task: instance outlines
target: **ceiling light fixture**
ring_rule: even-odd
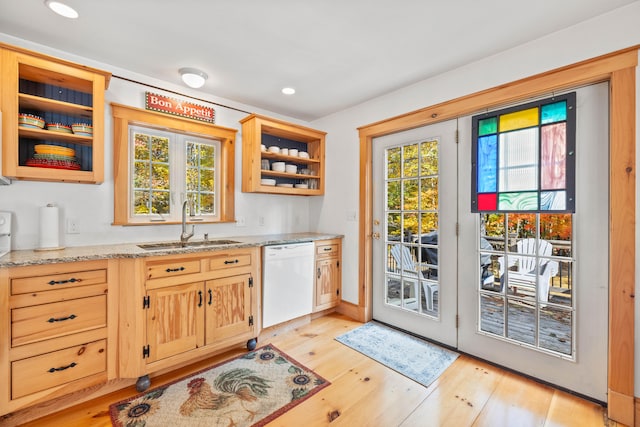
[[[45,0],[45,3],[48,8],[57,14],[67,18],[74,19],[78,18],[79,15],[77,11],[70,6],[61,2],[53,0]]]
[[[282,89],[282,93],[286,95],[292,95],[296,92],[294,88],[288,87],[286,87]]]
[[[182,68],[178,70],[180,74],[184,83],[193,88],[199,88],[203,86],[205,82],[208,77],[206,73],[195,68]]]

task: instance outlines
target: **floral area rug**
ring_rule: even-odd
[[[403,332],[376,322],[369,322],[336,338],[336,340],[373,359],[409,378],[427,387],[445,371],[458,357],[458,353],[436,345]]]
[[[297,362],[271,344],[258,349],[162,387],[156,388],[110,406],[111,419],[114,426],[128,427],[237,426],[262,426],[300,403],[330,384],[329,382]]]

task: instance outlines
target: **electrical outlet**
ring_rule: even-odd
[[[244,227],[246,226],[246,222],[245,217],[237,217],[236,220],[236,226],[239,227]]]
[[[67,234],[79,234],[80,232],[78,223],[76,219],[70,219],[67,219],[67,231],[66,229]]]

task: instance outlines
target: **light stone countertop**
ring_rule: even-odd
[[[235,236],[218,238],[209,240],[233,240],[239,242],[234,244],[212,245],[153,250],[142,249],[137,245],[144,244],[165,243],[163,242],[144,242],[72,247],[56,250],[24,250],[12,251],[0,258],[0,268],[68,262],[105,259],[150,257],[152,256],[225,250],[229,249],[291,243],[297,243],[338,238],[344,237],[338,234],[308,233],[290,233],[288,234],[280,234],[249,236]],[[197,242],[200,240],[190,240],[189,242]]]

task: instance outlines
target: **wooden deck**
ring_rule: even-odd
[[[503,299],[489,295],[481,299],[481,330],[490,333],[531,345],[536,346],[535,325],[539,322],[539,329],[538,346],[543,349],[552,351],[567,355],[572,355],[572,316],[570,311],[563,308],[549,305],[540,308],[539,317],[536,321],[536,313],[532,301],[525,298],[508,298],[509,304],[507,319],[505,323]],[[388,302],[394,305],[401,305],[399,283],[393,283],[389,285]],[[428,310],[423,294],[421,297],[422,313],[436,317],[439,309],[438,293],[435,293],[433,311]],[[408,288],[405,288],[405,308],[418,312],[418,307]],[[566,297],[560,292],[552,292],[549,302],[563,306],[567,306]],[[515,296],[510,290],[509,296]],[[506,324],[506,334],[504,330]]]
[[[373,427],[448,426],[460,427],[547,426],[615,427],[619,424],[606,419],[606,409],[599,405],[469,357],[462,354],[430,387],[424,387],[350,348],[339,343],[333,338],[361,324],[336,314],[318,318],[305,326],[286,332],[260,337],[260,344],[271,343],[331,382],[330,386],[271,422],[267,426],[369,426]],[[38,408],[0,420],[2,426],[21,425],[28,427],[90,426],[95,427],[111,427],[107,406],[135,394],[134,386],[81,404],[24,425],[26,416],[33,418]],[[247,351],[240,347],[221,355],[152,379],[152,387],[161,385]]]

